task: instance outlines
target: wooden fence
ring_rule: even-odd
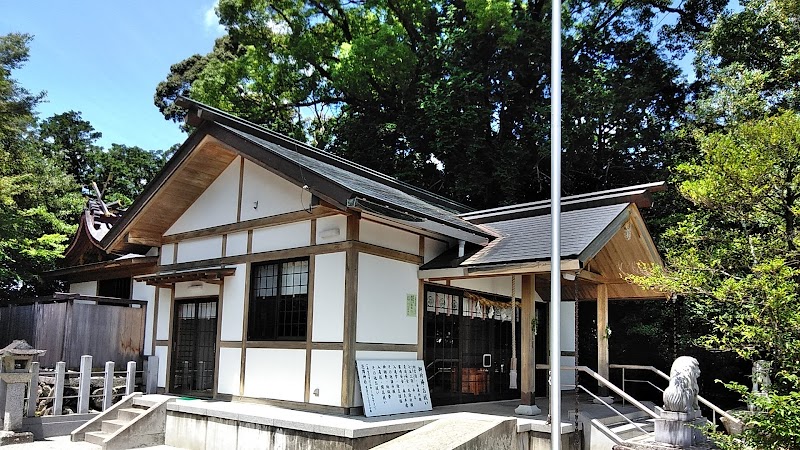
[[[132,360],[139,362],[144,345],[144,330],[146,305],[144,301],[58,293],[48,297],[42,297],[0,304],[0,346],[17,339],[24,339],[35,348],[48,351],[38,359],[42,367],[52,368],[60,361],[65,361],[67,369],[77,369],[81,363],[81,355],[91,354],[101,361],[112,361],[121,366]]]
[[[65,361],[57,362],[54,370],[40,370],[40,363],[34,361],[31,366],[32,378],[27,387],[25,413],[26,417],[38,417],[48,415],[62,415],[65,411],[69,413],[86,414],[92,409],[98,411],[107,409],[117,400],[138,390],[148,393],[155,393],[158,368],[158,357],[150,356],[142,366],[142,370],[137,370],[137,361],[128,361],[123,371],[115,371],[115,362],[106,361],[103,371],[92,371],[93,356],[82,355],[79,371],[67,371]]]

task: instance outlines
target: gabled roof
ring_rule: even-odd
[[[186,121],[197,128],[166,165],[149,184],[114,228],[102,239],[101,244],[106,251],[141,251],[141,246],[157,245],[161,236],[222,172],[235,157],[240,155],[291,182],[307,189],[318,198],[341,210],[364,211],[424,229],[478,243],[484,243],[495,235],[457,215],[471,210],[463,205],[289,138],[190,99],[181,98],[178,103],[189,110]]]

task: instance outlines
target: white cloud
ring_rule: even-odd
[[[219,23],[219,19],[216,13],[216,9],[218,5],[219,0],[215,0],[203,13],[203,18],[206,31],[210,32],[216,35],[221,35],[225,34],[225,28]]]

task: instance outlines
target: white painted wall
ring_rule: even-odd
[[[222,236],[211,236],[185,240],[178,242],[177,263],[205,260],[215,258],[220,258],[222,255]]]
[[[172,243],[162,245],[160,252],[160,264],[165,265],[174,264],[175,260],[174,249],[175,245],[176,244]]]
[[[316,232],[317,230],[316,241],[317,244],[324,244],[336,242],[340,242],[346,240],[347,222],[347,217],[343,215],[334,215],[317,219],[317,223]]]
[[[419,255],[419,236],[415,234],[378,223],[361,219],[359,226],[359,240],[368,243],[416,255]]]
[[[408,293],[418,297],[417,265],[366,254],[359,252],[357,304],[357,325],[356,336],[357,342],[378,343],[417,344],[417,315],[422,312],[417,310],[415,315],[411,317],[407,316],[406,303]]]
[[[217,391],[222,394],[239,395],[241,358],[241,348],[219,348],[220,358],[219,365],[221,369],[219,373],[219,378],[217,381]]]
[[[300,222],[255,229],[253,233],[252,252],[255,253],[293,248],[310,246],[311,224],[310,220]]]
[[[575,352],[575,301],[562,301],[560,314],[561,318],[560,336],[561,344],[561,350]],[[574,371],[561,371],[561,376],[562,390],[570,390],[575,388],[568,385],[575,385],[575,380]],[[574,366],[576,362],[575,356],[561,356],[561,362],[562,366]]]
[[[429,238],[425,238],[424,247],[424,263],[426,263],[445,252],[448,248],[448,244],[445,242]]]
[[[277,215],[289,212],[298,211],[308,207],[311,194],[300,187],[291,183],[248,160],[245,160],[242,196],[241,221]]]
[[[356,351],[356,361],[363,360],[417,360],[417,354],[414,352],[369,351],[368,351]],[[363,406],[363,401],[360,388],[360,382],[357,377],[355,385],[354,400],[354,406]]]
[[[227,235],[226,248],[226,256],[232,256],[243,255],[247,253],[247,241],[248,231],[241,231],[243,232],[230,233]]]
[[[217,296],[219,293],[219,285],[203,283],[198,287],[190,287],[193,282],[180,282],[175,284],[175,298],[185,298],[196,297]]]
[[[224,283],[224,290],[222,298],[222,310],[220,339],[223,341],[238,341],[242,340],[243,330],[244,304],[246,295],[245,289],[246,281],[246,264],[240,264],[235,266],[236,270],[233,276],[226,277]],[[237,396],[238,394],[238,380],[237,382]]]
[[[312,340],[316,342],[343,342],[344,303],[345,287],[345,267],[346,255],[344,251],[336,253],[324,254],[314,256],[314,278]]]
[[[312,350],[311,355],[310,392],[309,399],[310,403],[320,404],[334,406],[341,406],[341,400],[342,372],[343,352],[340,350]],[[314,395],[315,389],[319,389],[319,395]]]
[[[155,313],[155,297],[156,287],[147,285],[146,283],[142,282],[133,281],[132,286],[132,299],[147,301],[145,316],[144,337],[144,355],[151,355],[151,351],[153,338],[153,329]]]
[[[237,157],[182,215],[167,231],[164,235],[169,235],[207,228],[236,222],[238,202],[240,157]]]
[[[82,295],[97,296],[97,281],[86,281],[88,282],[72,283],[69,285],[68,292]]]
[[[305,349],[271,349],[247,348],[246,353],[244,395],[248,397],[274,399],[304,402],[305,373]]]
[[[155,340],[165,340],[169,339],[169,324],[170,324],[172,308],[171,293],[170,289],[161,288],[159,292],[158,311]]]
[[[167,379],[167,363],[169,354],[167,346],[155,346],[155,354],[158,358],[158,374],[157,387],[164,388],[166,387]]]

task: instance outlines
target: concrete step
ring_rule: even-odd
[[[133,420],[138,417],[148,409],[136,407],[138,408],[122,408],[117,411],[118,412],[117,419],[128,422]]]
[[[137,397],[133,399],[133,403],[134,407],[140,407],[149,408],[167,399],[176,397],[171,396],[156,394],[150,394]]]
[[[375,447],[374,450],[397,450],[416,449],[441,450],[463,448],[487,449],[494,448],[513,448],[516,440],[516,419],[468,413],[459,413],[443,418]]]
[[[110,434],[98,431],[93,432],[89,432],[85,433],[85,441],[97,445],[101,445],[106,438],[110,436]]]
[[[130,422],[122,420],[116,419],[118,420],[103,420],[102,425],[101,431],[105,433],[112,434],[129,423]]]
[[[635,422],[635,425],[627,423],[616,426],[610,429],[622,439],[627,440],[642,435],[654,432],[654,423],[641,422]],[[645,431],[641,430],[635,426],[637,425]]]

